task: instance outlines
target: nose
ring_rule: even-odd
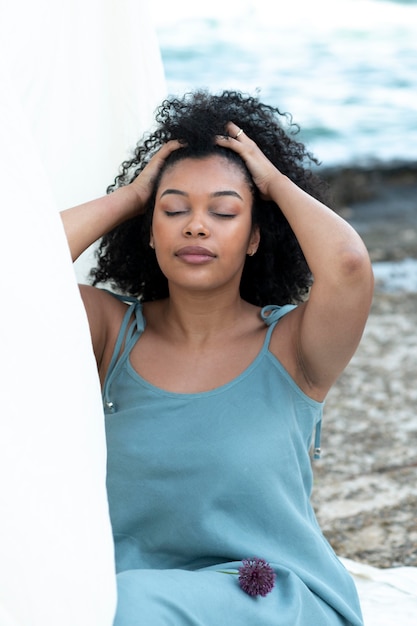
[[[196,214],[192,214],[189,221],[185,226],[183,230],[183,234],[187,237],[205,238],[209,236],[209,230],[202,217]]]

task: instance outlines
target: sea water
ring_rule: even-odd
[[[383,261],[374,263],[374,272],[376,289],[383,292],[398,293],[417,292],[417,259],[407,258],[397,262]]]
[[[214,0],[190,5],[188,0],[162,1],[153,5],[154,21],[160,43],[169,94],[179,94],[201,87],[217,92],[223,89],[237,89],[252,94],[258,93],[261,99],[291,114],[301,129],[300,137],[325,166],[333,164],[399,160],[417,160],[417,0],[290,0]]]

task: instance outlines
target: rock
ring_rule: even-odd
[[[373,261],[392,260],[400,260],[408,257],[417,258],[417,163],[400,163],[382,164],[374,163],[366,166],[330,168],[319,172],[330,186],[330,205],[357,230],[365,242]]]
[[[380,163],[376,161],[367,165],[331,167],[319,170],[319,174],[329,185],[334,208],[339,209],[350,205],[369,201],[380,197],[387,191],[395,191],[417,187],[417,162],[406,162]]]

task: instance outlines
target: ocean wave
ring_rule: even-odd
[[[417,160],[417,112],[415,104],[417,89],[417,38],[414,33],[417,20],[417,2],[385,0],[317,0],[313,3],[302,0],[293,0],[290,12],[285,4],[277,2],[273,15],[266,0],[243,0],[226,3],[215,0],[209,3],[189,5],[181,0],[169,11],[161,11],[156,22],[169,92],[177,94],[203,86],[215,92],[228,88],[259,94],[262,99],[292,113],[295,121],[301,128],[300,139],[327,165],[376,158],[380,160]]]

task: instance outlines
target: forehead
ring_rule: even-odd
[[[249,192],[250,187],[243,170],[239,165],[225,157],[220,155],[211,155],[206,157],[198,158],[187,157],[168,165],[161,177],[159,185],[159,190],[175,182],[176,186],[181,185],[188,187],[197,185],[200,187],[214,187],[218,186],[223,187],[238,186],[241,188],[246,187]]]

